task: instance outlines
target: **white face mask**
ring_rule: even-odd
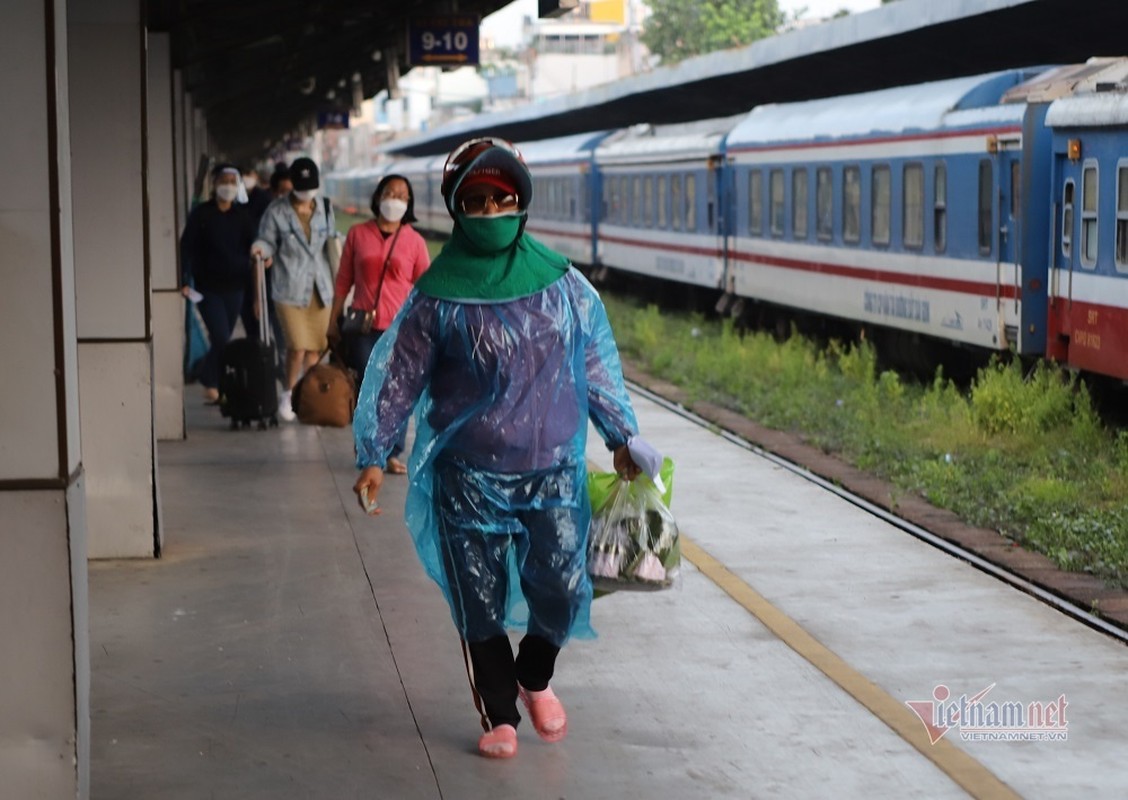
[[[257,177],[253,175],[247,175],[243,177],[243,181],[245,188],[249,191],[253,189],[257,186]]]
[[[318,190],[316,189],[309,189],[311,190],[293,191],[292,194],[296,199],[302,202],[307,202],[313,199],[317,196]]]
[[[238,186],[227,184],[223,184],[216,187],[216,195],[218,199],[227,202],[231,202],[235,200],[238,194]]]
[[[407,211],[407,202],[399,199],[391,198],[380,200],[379,207],[380,215],[386,220],[392,222],[399,222]]]

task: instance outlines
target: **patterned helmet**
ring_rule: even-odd
[[[441,190],[447,209],[454,216],[455,200],[459,190],[468,177],[486,175],[493,182],[513,187],[518,199],[518,208],[522,211],[528,208],[532,195],[532,182],[530,173],[520,153],[512,143],[499,138],[476,138],[461,144],[451,152],[444,165]]]

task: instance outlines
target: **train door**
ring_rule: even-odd
[[[1051,249],[1049,255],[1048,320],[1049,328],[1046,349],[1047,356],[1060,362],[1068,359],[1068,342],[1071,334],[1072,290],[1075,255],[1073,244],[1075,227],[1076,180],[1069,168],[1069,163],[1064,153],[1054,152],[1051,182],[1050,224],[1051,228]]]
[[[1005,338],[1005,343],[1017,344],[1018,328],[1020,317],[1022,257],[1021,251],[1023,238],[1022,223],[1022,157],[1021,145],[1018,140],[1001,141],[996,152],[998,199],[997,211],[999,223],[996,227],[995,246],[1000,320]]]
[[[707,218],[709,230],[714,242],[714,250],[719,264],[720,284],[715,288],[724,289],[727,257],[727,241],[726,232],[729,216],[726,202],[730,194],[725,184],[728,170],[724,169],[724,156],[714,156],[709,159],[707,182]]]

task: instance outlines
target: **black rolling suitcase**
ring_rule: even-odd
[[[247,337],[234,340],[226,345],[223,352],[219,385],[221,414],[231,419],[231,428],[247,427],[257,421],[259,430],[277,426],[278,398],[276,386],[276,357],[267,307],[263,266],[260,258],[256,258],[255,265],[258,305],[259,339]]]

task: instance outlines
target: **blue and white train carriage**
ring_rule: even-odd
[[[669,126],[639,126],[598,146],[595,156],[600,184],[601,212],[597,232],[600,250],[598,263],[638,274],[714,289],[723,288],[725,239],[720,209],[722,141],[739,117],[730,117]]]
[[[1049,326],[1051,330],[1048,355],[1085,370],[1128,380],[1128,59],[1093,60],[1071,93],[1052,102],[1046,116],[1046,124],[1052,132],[1051,208],[1052,228]]]
[[[733,294],[807,311],[997,350],[1013,345],[1021,352],[1041,352],[1045,341],[1045,303],[1024,304],[1023,280],[1045,284],[1044,258],[1038,275],[1023,273],[1021,257],[1046,238],[1044,223],[1024,219],[1022,207],[1045,209],[1045,200],[1023,195],[1025,102],[1006,102],[1006,93],[1038,72],[1011,71],[828,99],[758,107],[733,129],[726,141],[733,209],[726,289]]]
[[[407,159],[396,162],[388,171],[405,177],[410,181],[414,197],[414,212],[418,221],[415,226],[419,229],[448,235],[453,227],[439,191],[441,172],[445,157],[432,155]]]
[[[599,176],[594,167],[595,146],[607,136],[607,132],[591,132],[554,139],[522,143],[518,147],[532,175],[533,185],[532,202],[526,229],[547,246],[568,257],[575,264],[595,264],[600,256],[596,243],[597,214],[593,214],[593,208],[598,209]]]

